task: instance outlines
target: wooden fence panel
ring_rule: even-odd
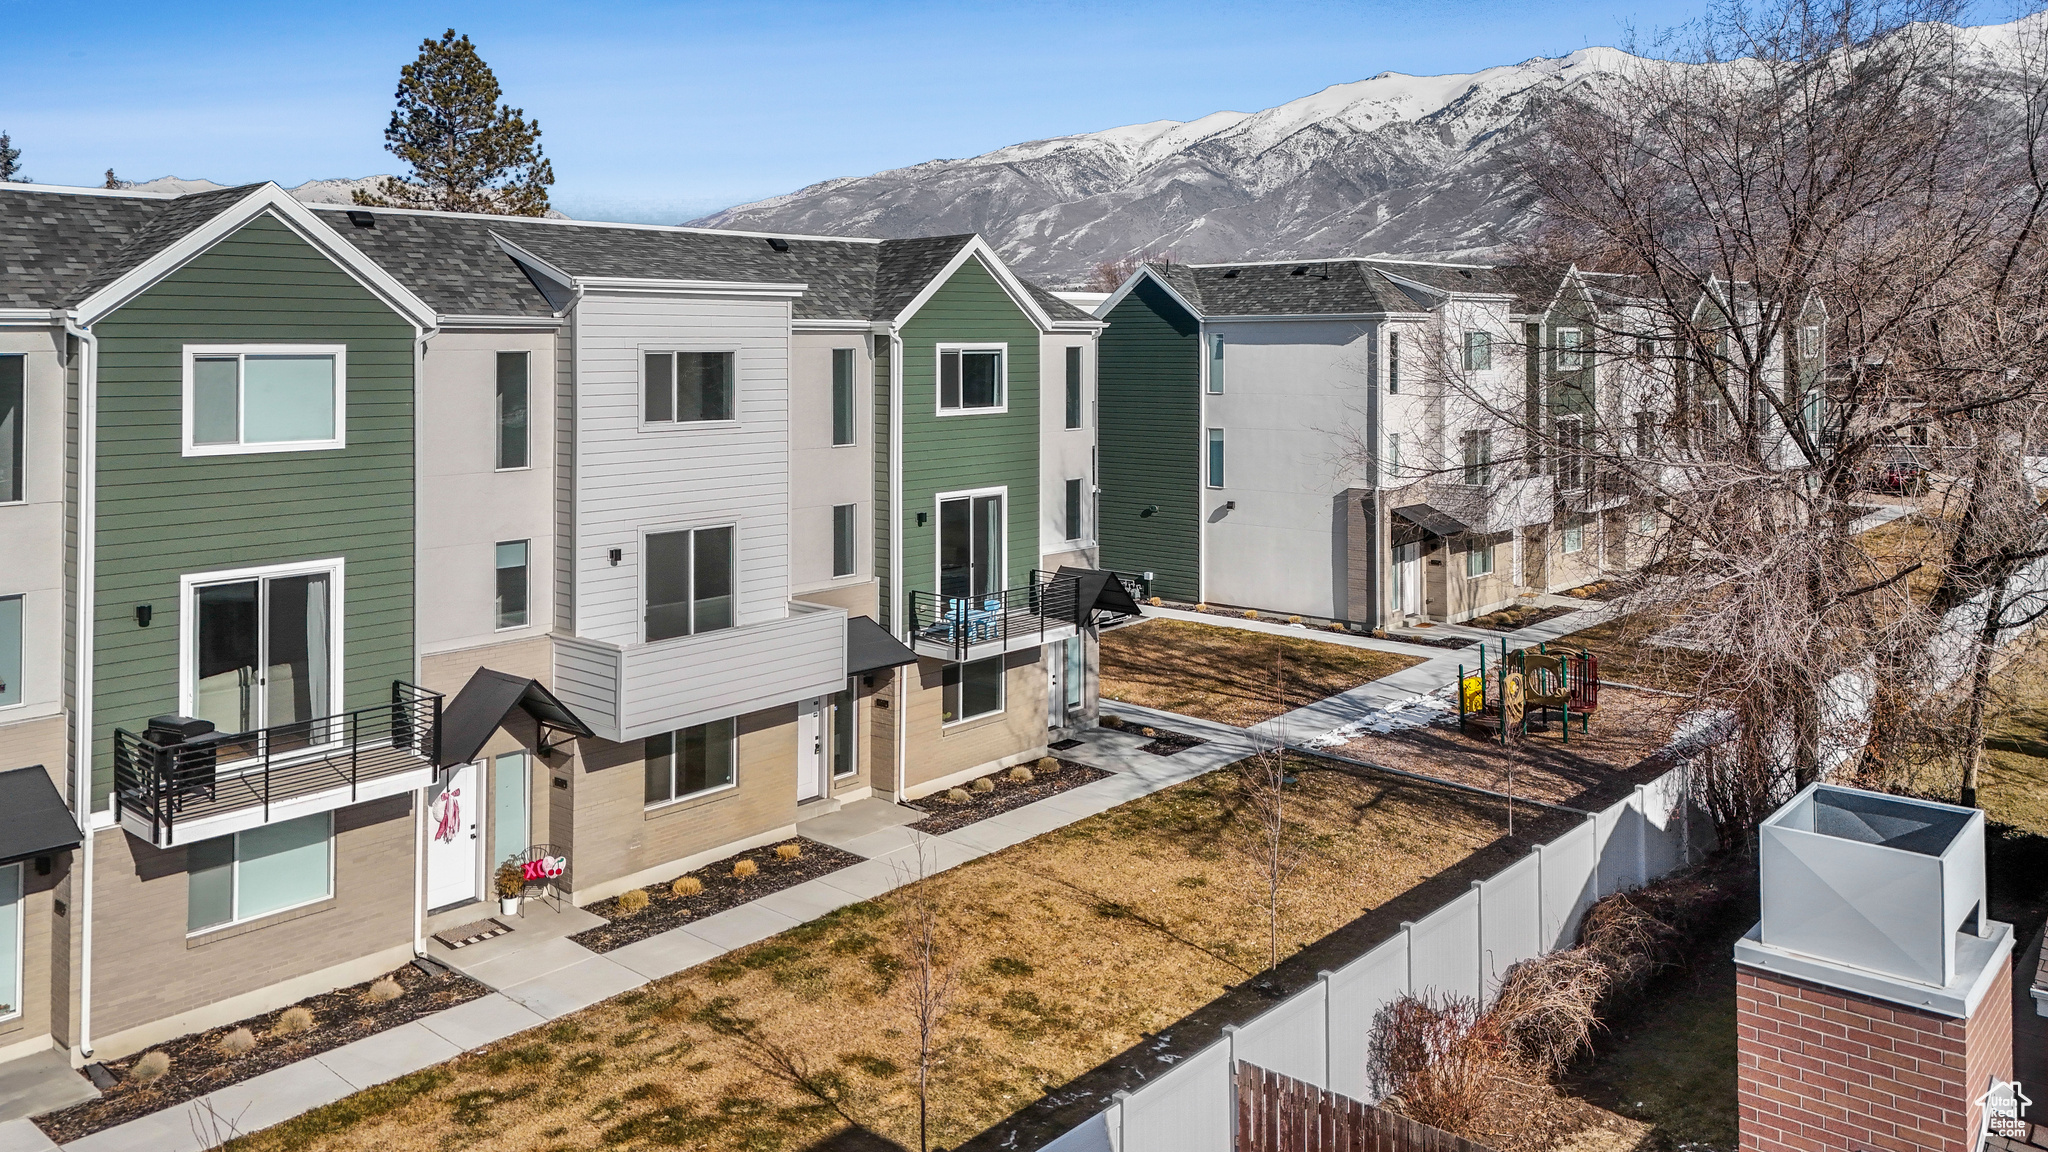
[[[1455,1135],[1298,1080],[1240,1061],[1235,1068],[1236,1111],[1238,1122],[1235,1152],[1488,1152],[1492,1150]]]

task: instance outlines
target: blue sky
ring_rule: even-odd
[[[1444,0],[1129,3],[775,3],[448,4],[435,2],[50,4],[45,0],[0,0],[10,63],[0,89],[0,131],[10,131],[32,180],[96,185],[109,165],[125,180],[175,175],[229,182],[365,175],[395,169],[381,141],[399,68],[423,40],[451,26],[470,35],[503,84],[507,100],[540,121],[556,175],[555,204],[578,217],[672,222],[825,179],[987,151],[1010,143],[1157,119],[1187,120],[1220,109],[1255,110],[1386,70],[1420,74],[1459,72],[1626,39],[1628,32],[1692,19],[1698,0],[1537,0],[1513,5]]]

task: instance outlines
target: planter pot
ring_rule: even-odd
[[[510,916],[519,914],[522,897],[515,896],[513,897],[500,897],[500,903],[501,915]]]

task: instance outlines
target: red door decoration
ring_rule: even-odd
[[[434,801],[436,828],[433,834],[435,840],[445,842],[453,841],[458,834],[461,821],[459,801],[460,789],[451,787],[444,790]]]

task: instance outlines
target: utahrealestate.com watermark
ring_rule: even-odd
[[[2027,1138],[2026,1108],[2032,1103],[2022,1090],[2018,1081],[2007,1082],[1994,1079],[1991,1086],[1974,1104],[1983,1110],[1985,1132],[2022,1141]]]

